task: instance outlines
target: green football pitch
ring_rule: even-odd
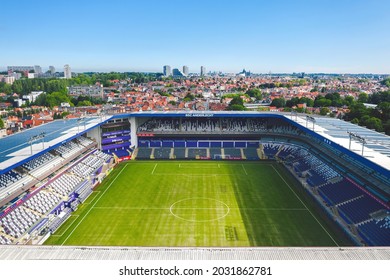
[[[65,223],[47,240],[45,244],[64,245],[120,246],[216,246],[230,247],[247,246],[340,246],[348,243],[333,225],[318,212],[312,201],[308,199],[296,182],[281,165],[274,162],[206,161],[131,161],[119,165]]]

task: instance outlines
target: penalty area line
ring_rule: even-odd
[[[248,175],[248,174],[243,164],[241,164],[242,167],[246,175]]]
[[[325,228],[320,222],[314,215],[306,205],[297,194],[286,181],[281,175],[276,168],[272,165],[272,167],[278,175],[288,187],[298,199],[311,215],[321,227],[335,244],[337,247],[341,247],[339,245]]]
[[[69,217],[75,217],[75,218],[68,227],[64,230],[62,234],[57,234],[51,235],[55,237],[59,237],[63,236],[66,231],[72,226],[79,216],[80,215],[74,215]]]
[[[155,170],[157,166],[157,163],[156,163],[153,169],[151,174],[153,175]]]
[[[87,213],[86,213],[75,227],[66,238],[61,245],[62,247],[65,243],[70,237],[73,233],[83,221],[88,215],[97,203],[104,195],[106,192],[112,185],[123,171],[128,165],[127,163],[124,168],[120,171],[109,185],[103,192],[95,202],[90,208]]]

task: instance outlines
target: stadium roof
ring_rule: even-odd
[[[77,136],[111,118],[140,117],[250,117],[263,117],[284,116],[301,125],[306,127],[306,119],[306,115],[291,116],[290,113],[267,112],[245,111],[147,111],[143,112],[135,112],[111,116],[99,117],[85,118],[85,128],[84,125],[84,119],[59,120],[43,125],[0,139],[0,174],[15,167],[21,162],[39,154],[51,148]],[[386,135],[338,119],[322,117],[314,117],[315,121],[314,131],[320,135],[348,149],[349,147],[349,136],[348,132],[352,132],[364,138],[367,142],[364,148],[364,157],[385,169],[390,170],[390,137]],[[42,150],[41,139],[33,143],[33,155],[31,155],[29,140],[32,136],[38,135],[43,132],[46,133],[44,146],[46,150]],[[361,156],[362,145],[357,141],[352,139],[351,146],[351,150]],[[312,130],[311,122],[307,127]]]
[[[364,139],[366,143],[364,146],[363,157],[390,171],[390,137],[381,133],[338,119],[322,117],[314,117],[315,124],[314,125],[314,131],[319,134],[335,143],[339,144],[345,148],[349,149],[350,137],[348,131]],[[362,144],[357,140],[351,139],[351,151],[359,155],[362,155]],[[307,128],[312,129],[313,125],[311,121],[307,124],[306,116],[297,116],[296,119],[293,115],[292,119],[303,126],[307,126]]]
[[[352,132],[364,138],[368,142],[365,144],[363,156],[367,159],[384,168],[390,171],[390,137],[381,133],[341,120],[327,117],[314,117],[315,121],[314,131],[320,135],[345,148],[349,149],[349,136],[348,132]],[[168,111],[164,112],[158,111],[147,111],[145,112],[136,112],[125,114],[115,115],[114,118],[123,117],[209,117],[263,117],[284,116],[301,125],[306,127],[306,116],[299,113],[297,117],[291,115],[291,113],[268,112],[246,111]],[[352,139],[351,146],[351,150],[360,156],[362,153],[362,145],[357,141]],[[312,130],[311,123],[307,127]]]
[[[63,246],[6,246],[4,245],[0,247],[0,260],[390,260],[390,249],[387,247],[317,247],[304,248],[298,247],[263,247],[241,248],[185,248],[163,247],[85,247]]]
[[[19,165],[23,161],[27,160],[51,149],[55,146],[65,142],[73,138],[78,136],[88,130],[93,128],[110,117],[92,117],[88,118],[63,120],[58,120],[32,128],[20,132],[0,139],[0,173],[3,173]],[[45,134],[44,138],[33,141],[32,146],[30,144],[30,139],[41,134]]]

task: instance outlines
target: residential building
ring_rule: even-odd
[[[34,71],[34,67],[32,66],[7,66],[7,71],[10,72],[16,72],[14,71],[25,72]]]
[[[183,74],[186,76],[190,75],[189,74],[189,67],[187,66],[183,66]]]
[[[86,96],[87,96],[98,98],[102,98],[103,100],[103,86],[101,85],[96,85],[92,86],[86,85],[80,85],[78,86],[70,86],[68,89],[69,95],[74,96],[76,97],[81,95]]]
[[[31,93],[27,95],[23,95],[23,100],[28,100],[31,104],[31,102],[35,102],[35,101],[39,95],[43,94],[45,92],[41,91],[32,91]]]
[[[201,66],[200,72],[200,76],[205,76],[206,74],[206,68],[203,66]]]
[[[67,64],[65,65],[64,66],[64,78],[67,79],[71,79],[71,69],[69,65]]]
[[[39,76],[41,73],[42,75],[42,69],[39,65],[35,65],[34,68],[34,73],[35,73]]]
[[[13,85],[12,84],[14,83],[15,79],[15,77],[13,76],[9,76],[9,75],[7,76],[3,76],[0,80],[1,81],[6,83],[7,84]]]

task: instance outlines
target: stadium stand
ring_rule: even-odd
[[[96,146],[93,141],[84,137],[79,138],[61,145],[54,150],[54,154],[49,152],[42,155],[22,164],[19,170],[26,172],[23,174],[13,170],[0,175],[1,188],[10,191],[14,185],[20,187],[21,182],[26,181],[25,178],[31,180],[34,175],[43,174],[51,167],[66,160],[63,158],[72,158],[72,154],[78,156],[78,160],[68,162],[69,168],[65,167],[65,171],[55,176],[46,183],[32,192],[20,197],[17,201],[0,214],[0,244],[12,244],[21,242],[21,240],[27,233],[44,228],[53,233],[70,215],[70,213],[92,193],[93,184],[96,180],[88,180],[84,179],[93,174],[97,175],[101,172],[104,165],[112,163],[112,156],[95,149],[82,153],[83,148]],[[68,203],[68,207],[64,206],[64,203]],[[57,153],[62,156],[56,156]]]
[[[205,148],[188,148],[188,154],[187,158],[192,159],[197,159],[206,158],[210,158],[207,155],[207,149]]]
[[[170,159],[171,148],[159,148],[161,149],[156,149],[154,153],[154,158],[157,159]]]
[[[175,159],[184,159],[186,158],[185,154],[186,156],[186,149],[184,148],[174,148],[174,153]]]
[[[138,148],[137,154],[136,158],[139,159],[150,159],[151,154],[152,150],[151,148],[145,148],[141,147],[143,148]]]
[[[244,149],[243,149],[245,156],[247,160],[258,160],[260,159],[256,148],[246,148]]]
[[[0,244],[18,243],[26,233],[43,228],[53,232],[69,217],[71,212],[88,197],[100,174],[104,173],[106,166],[113,163],[113,154],[117,157],[128,157],[133,153],[132,145],[139,146],[132,155],[137,159],[213,159],[276,160],[286,167],[318,202],[320,206],[340,224],[355,239],[361,239],[358,244],[371,245],[390,245],[389,193],[383,190],[390,185],[390,178],[362,159],[333,145],[328,145],[307,129],[294,125],[282,118],[270,117],[176,117],[175,116],[143,118],[138,127],[130,129],[130,121],[124,117],[100,125],[101,137],[96,140],[83,136],[72,137],[69,141],[60,142],[50,151],[22,162],[19,167],[4,171],[0,176],[0,199],[23,192],[8,209],[0,214]],[[138,133],[138,142],[131,144],[131,131]],[[61,122],[49,125],[62,133]],[[30,187],[34,187],[33,193],[26,192]],[[95,150],[99,143],[102,151]]]

